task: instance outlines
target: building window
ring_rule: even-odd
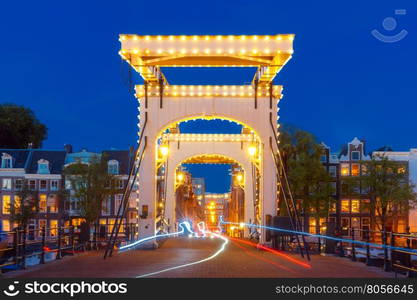
[[[53,219],[49,221],[50,231],[50,236],[55,236],[57,235],[58,221],[58,220]],[[74,220],[73,221],[74,223]]]
[[[327,162],[327,156],[325,155],[321,155],[320,158],[320,162],[324,162],[322,163]]]
[[[59,180],[51,180],[50,183],[50,189],[53,191],[57,191],[59,188]]]
[[[47,199],[46,194],[39,194],[39,212],[47,212]]]
[[[351,202],[351,212],[354,213],[359,213],[360,211],[360,203],[359,199],[352,199]]]
[[[2,154],[1,168],[13,168],[13,163],[12,158],[9,154],[5,153]]]
[[[38,222],[39,233],[40,237],[42,234],[42,230],[45,229],[46,229],[47,225],[47,223],[46,219],[39,219]]]
[[[57,194],[49,194],[48,197],[47,205],[49,208],[49,212],[54,213],[58,212],[58,211]]]
[[[2,220],[2,229],[1,227],[0,231],[6,232],[11,231],[10,225],[10,221],[8,220]]]
[[[23,180],[21,179],[15,179],[14,185],[14,189],[18,191],[21,190],[22,190],[23,186]]]
[[[3,195],[2,198],[2,213],[5,214],[10,214],[11,198],[11,196],[9,195]]]
[[[361,202],[361,212],[364,213],[370,213],[370,209],[371,203],[369,199],[362,199]]]
[[[350,201],[347,199],[342,199],[341,202],[341,212],[344,213],[349,213],[350,211]]]
[[[111,174],[115,175],[119,174],[119,164],[117,160],[112,160],[108,161],[108,173]]]
[[[336,177],[337,175],[337,170],[336,166],[329,166],[329,175],[332,177]]]
[[[29,180],[28,186],[29,184],[29,189],[32,191],[36,190],[36,180]]]
[[[344,236],[348,236],[349,235],[350,219],[346,217],[345,217],[341,218],[342,235]]]
[[[352,164],[351,167],[351,175],[354,176],[359,176],[360,174],[360,169],[359,164]]]
[[[20,209],[21,204],[21,200],[20,196],[16,195],[14,195],[14,201],[13,206],[14,204],[15,211],[19,211]]]
[[[12,189],[12,179],[8,178],[3,178],[2,183],[2,190],[9,191]]]
[[[50,174],[49,166],[49,162],[46,160],[42,159],[38,161],[38,168],[37,173],[40,174]]]
[[[124,180],[116,180],[115,184],[115,188],[118,189],[123,189],[124,186],[123,181]]]
[[[349,164],[344,163],[342,164],[341,165],[341,175],[344,176],[348,176],[350,174],[349,165]]]
[[[40,190],[43,191],[47,190],[47,181],[45,180],[40,180]]]
[[[330,182],[331,194],[332,195],[336,195],[337,193],[337,183],[335,182]]]
[[[355,160],[356,161],[360,159],[360,152],[358,151],[352,151],[351,154],[351,160]]]
[[[103,216],[107,216],[110,215],[111,211],[111,196],[107,196],[102,202],[101,213]]]
[[[115,202],[114,206],[115,204],[114,210],[115,214],[117,213],[120,205],[121,205],[123,197],[123,194],[116,194],[115,197]]]

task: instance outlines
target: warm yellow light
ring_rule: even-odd
[[[161,201],[159,204],[160,209],[161,208],[163,207],[163,203]]]
[[[184,175],[182,173],[178,173],[177,175],[177,179],[180,183],[181,182],[184,180]]]
[[[240,223],[239,226],[241,228],[245,227],[244,226],[244,223]]]
[[[165,145],[164,145],[160,147],[159,150],[162,156],[167,156],[169,152],[169,147]]]
[[[248,149],[248,152],[250,156],[254,156],[256,154],[257,150],[258,149],[254,146],[250,146]]]
[[[242,174],[238,174],[236,178],[237,178],[238,182],[242,182],[243,178],[243,175]]]

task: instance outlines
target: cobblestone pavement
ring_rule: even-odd
[[[368,267],[362,262],[352,262],[348,259],[331,256],[325,256],[313,255],[310,263],[298,255],[276,254],[260,250],[241,242],[231,241],[226,245],[226,249],[213,259],[197,264],[156,274],[151,277],[248,277],[267,277],[271,278],[290,277],[393,277],[393,273],[387,273],[376,267]],[[46,278],[73,277],[135,277],[202,260],[214,254],[224,242],[220,239],[174,238],[167,240],[158,250],[133,250],[117,254],[106,260],[102,259],[103,252],[88,252],[72,257],[65,257],[61,260],[52,262],[39,266],[31,267],[26,270],[7,273],[5,277],[27,278],[42,277]]]

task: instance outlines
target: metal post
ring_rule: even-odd
[[[26,268],[26,239],[27,233],[26,229],[27,231],[26,227],[23,231],[23,235],[22,248],[22,265],[21,263],[22,269],[24,269]]]
[[[367,239],[366,252],[366,265],[370,266],[371,265],[370,248],[370,244],[369,246],[370,240],[370,230],[365,231],[367,232],[367,237],[366,241]]]
[[[351,259],[352,261],[356,261],[356,256],[355,239],[355,228],[351,228],[352,239],[351,246]]]
[[[340,238],[340,248],[339,255],[340,257],[344,257],[344,253],[343,242]],[[340,228],[338,232],[339,237],[343,236],[342,235]]]
[[[19,230],[20,229],[16,228],[12,231],[14,231],[14,239],[13,243],[14,251],[14,261],[17,267],[18,262],[19,252]]]
[[[393,232],[391,230],[390,237],[390,270],[391,270],[395,269],[393,267],[394,262],[393,259],[393,255],[395,250],[393,249],[395,246],[395,236]],[[396,271],[395,273],[397,273]]]
[[[147,110],[148,106],[148,83],[145,79],[144,83],[145,101],[145,107]]]
[[[61,250],[61,228],[58,224],[57,228],[58,238],[58,247],[57,252],[56,259],[61,259],[62,255]]]
[[[41,253],[41,258],[40,263],[43,264],[45,263],[45,255],[46,233],[46,229],[44,225],[42,228],[42,236]]]
[[[258,80],[257,78],[254,82],[254,91],[255,89],[254,95],[255,93],[254,98],[254,108],[257,109],[257,101],[258,103],[257,98],[258,84]]]
[[[70,225],[70,240],[72,251],[73,256],[75,253],[75,247],[74,234],[75,230],[74,229],[74,225]]]
[[[390,271],[390,267],[388,257],[387,240],[387,234],[385,230],[385,228],[382,232],[383,241],[384,249],[384,263],[383,267],[384,271],[388,272]]]
[[[161,79],[159,79],[159,85],[160,101],[160,109],[164,108],[163,107],[163,85],[164,81],[161,77]]]

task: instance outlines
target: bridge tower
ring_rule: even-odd
[[[258,223],[262,225],[270,225],[271,217],[277,215],[277,195],[279,191],[278,141],[278,104],[282,96],[282,86],[273,84],[274,77],[292,57],[294,34],[239,36],[232,35],[200,36],[143,36],[131,34],[120,35],[121,49],[119,53],[124,60],[142,76],[144,84],[135,87],[139,110],[139,144],[137,152],[137,174],[131,176],[130,181],[136,181],[139,187],[139,236],[144,237],[154,235],[164,223],[167,231],[172,231],[175,223],[173,190],[175,179],[174,165],[192,157],[209,157],[214,154],[229,158],[241,163],[244,169],[256,168],[259,184],[257,196],[253,196],[252,173],[247,172],[245,196],[245,222]],[[164,67],[257,67],[256,71],[250,85],[170,85],[160,69]],[[230,120],[241,124],[251,136],[251,140],[243,140],[248,137],[226,137],[208,140],[208,135],[188,141],[181,134],[174,136],[170,128],[175,128],[179,122],[194,119],[214,119],[216,118]],[[163,211],[158,210],[157,188],[158,170],[162,166],[168,168],[164,176],[167,183],[167,188]],[[268,243],[268,235],[263,230],[260,243]]]

